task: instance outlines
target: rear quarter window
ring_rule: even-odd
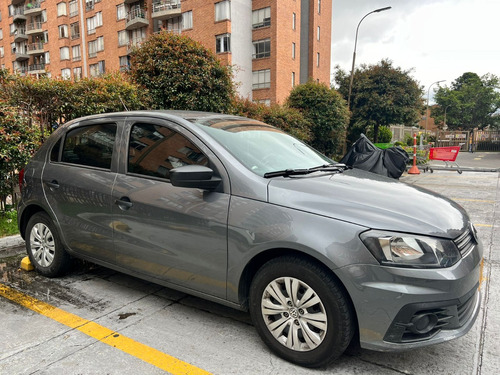
[[[72,130],[67,133],[62,151],[61,162],[101,168],[110,169],[111,165],[113,150],[116,134],[116,124],[98,124],[100,125],[83,126]]]

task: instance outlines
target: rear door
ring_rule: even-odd
[[[229,201],[229,181],[222,164],[203,143],[182,127],[162,119],[132,119],[127,126],[128,145],[123,174],[118,174],[113,192],[114,240],[118,265],[139,273],[201,292],[225,298],[226,293],[227,241],[227,224]],[[217,191],[207,191],[200,189],[173,187],[169,180],[169,171],[173,168],[189,164],[195,164],[209,166],[223,181]]]
[[[50,159],[46,164],[42,174],[42,183],[47,200],[60,227],[64,241],[71,251],[103,261],[114,262],[112,220],[111,211],[112,201],[111,196],[112,188],[116,175],[116,133],[120,121],[113,119],[102,119],[91,121],[82,122],[71,127],[55,145],[50,154]]]

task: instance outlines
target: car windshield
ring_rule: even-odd
[[[193,120],[194,124],[201,126],[203,130],[214,138],[248,169],[261,176],[267,173],[286,170],[307,169],[335,162],[295,138],[274,127],[258,121],[247,119],[227,118],[205,118]]]

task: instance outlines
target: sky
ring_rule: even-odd
[[[359,27],[355,62],[357,68],[362,64],[373,65],[386,58],[392,61],[393,65],[406,71],[411,70],[410,74],[424,89],[425,98],[429,90],[430,85],[437,81],[444,80],[440,85],[449,86],[465,72],[473,72],[481,76],[490,73],[500,77],[500,0],[333,0],[332,47],[332,74],[336,65],[350,73],[353,55],[356,27],[364,15],[376,9],[391,6],[390,10],[371,14],[364,19]],[[434,90],[439,84],[433,84],[430,91],[431,103]]]

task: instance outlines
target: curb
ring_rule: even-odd
[[[2,251],[10,249],[14,247],[20,247],[25,245],[25,242],[20,235],[16,235],[12,236],[4,237],[0,238],[0,251]]]

